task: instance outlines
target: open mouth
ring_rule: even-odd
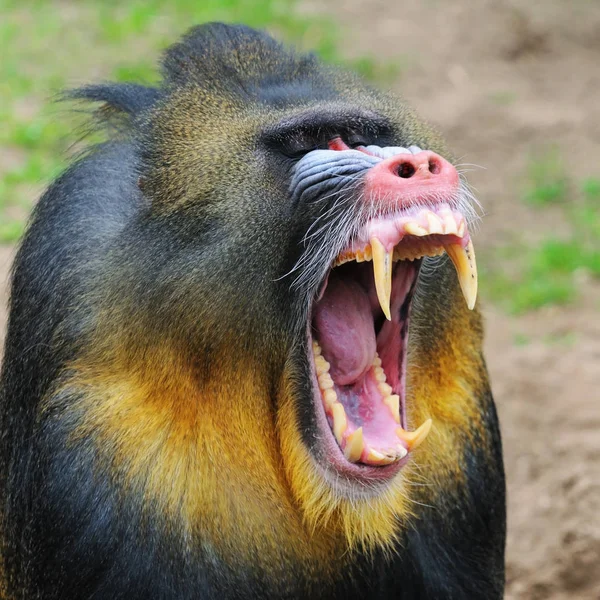
[[[386,478],[396,473],[428,435],[433,422],[427,420],[414,431],[407,431],[405,379],[410,308],[423,257],[447,253],[454,264],[468,308],[474,308],[477,290],[477,274],[473,247],[464,216],[442,203],[430,208],[417,207],[388,218],[369,222],[358,237],[336,259],[313,306],[310,333],[314,368],[317,420],[324,430],[326,456],[337,470],[351,477]]]

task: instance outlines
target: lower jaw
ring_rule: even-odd
[[[314,366],[313,356],[310,356],[313,367],[312,377],[313,397],[313,407],[317,431],[317,444],[314,454],[326,480],[338,489],[346,487],[354,495],[361,489],[368,493],[384,486],[395,477],[410,459],[410,453],[388,464],[373,465],[362,462],[352,462],[346,457],[335,436],[324,406],[324,401]],[[398,369],[399,377],[397,381],[392,382],[393,393],[400,396],[399,427],[406,428],[405,403],[406,345],[408,341],[408,330],[402,342],[403,346],[398,359]],[[408,314],[411,302],[408,293],[396,307],[395,318],[399,319],[401,309],[404,314],[404,318],[400,325],[408,329]],[[419,273],[420,262],[409,267],[410,277],[406,288],[411,295]],[[308,349],[312,348],[314,339],[308,326]]]
[[[320,451],[317,451],[317,461],[321,468],[324,479],[334,487],[342,491],[346,488],[354,494],[358,486],[364,488],[365,492],[372,492],[374,486],[385,485],[396,476],[409,460],[409,455],[402,459],[387,465],[377,466],[349,462],[344,455],[333,435],[329,430],[329,425],[323,409],[319,410],[317,406],[317,425],[324,435],[320,436]]]

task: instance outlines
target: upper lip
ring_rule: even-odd
[[[428,255],[447,253],[455,266],[462,291],[468,307],[472,309],[475,305],[477,293],[477,273],[475,255],[466,220],[462,214],[444,202],[432,207],[416,207],[410,210],[401,212],[393,216],[370,221],[356,239],[343,251],[339,254],[333,266],[338,266],[350,260],[373,260],[374,273],[378,296],[385,315],[389,318],[389,295],[391,291],[392,263],[399,259],[413,260]],[[428,237],[427,243],[421,244],[413,240],[408,248],[397,245],[406,237],[417,238]]]

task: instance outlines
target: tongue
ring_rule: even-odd
[[[363,377],[371,366],[376,352],[376,342],[371,305],[368,294],[360,284],[350,279],[343,280],[332,273],[323,296],[316,306],[313,324],[317,333],[316,337],[320,344],[324,355],[330,364],[330,373],[336,385],[348,385]]]

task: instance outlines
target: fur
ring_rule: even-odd
[[[305,126],[369,126],[378,145],[415,145],[449,155],[443,141],[399,99],[373,90],[352,75],[323,66],[313,57],[289,51],[265,34],[245,27],[210,24],[195,28],[164,54],[162,83],[157,89],[118,83],[86,87],[71,94],[76,98],[102,103],[105,120],[120,123],[119,133],[81,158],[51,185],[36,207],[13,268],[9,322],[0,386],[1,557],[5,599],[77,599],[296,598],[501,599],[504,585],[505,495],[499,429],[482,352],[481,319],[464,306],[452,267],[446,260],[426,265],[415,296],[410,334],[408,409],[409,426],[432,416],[436,428],[411,462],[388,488],[353,496],[330,483],[316,465],[306,333],[311,290],[298,290],[289,274],[299,262],[306,233],[325,207],[291,202],[289,189],[294,163],[281,146],[296,135],[289,125],[304,119]]]

